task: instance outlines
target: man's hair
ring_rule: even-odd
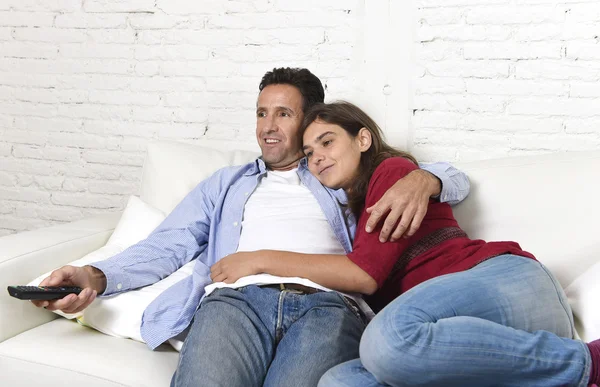
[[[286,84],[296,87],[300,92],[303,98],[302,110],[305,113],[315,104],[324,102],[324,89],[320,79],[313,74],[308,69],[302,68],[291,68],[275,68],[264,75],[259,86],[259,92],[269,85]]]

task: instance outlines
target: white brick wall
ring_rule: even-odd
[[[206,138],[254,142],[254,107],[260,76],[275,66],[309,67],[328,85],[328,99],[354,98],[367,79],[357,72],[367,52],[382,49],[382,37],[374,36],[362,12],[377,4],[356,0],[267,0],[245,1],[202,0],[5,0],[0,2],[0,235],[78,219],[93,214],[121,209],[129,195],[137,193],[146,143],[153,139],[174,139],[191,142]],[[391,55],[409,84],[414,83],[413,106],[399,106],[413,111],[410,149],[422,160],[464,161],[523,154],[600,148],[600,0],[412,0],[401,3],[415,8],[415,63],[409,63],[411,55]]]
[[[415,87],[413,116],[414,132],[414,153],[424,159],[474,160],[523,154],[579,150],[600,149],[600,1],[594,0],[416,0],[417,11],[416,56],[418,72]]]
[[[0,5],[0,235],[78,219],[91,214],[122,209],[129,195],[137,193],[146,143],[152,139],[174,139],[191,142],[202,138],[254,141],[254,108],[260,79],[266,71],[279,66],[308,67],[326,83],[328,98],[339,98],[350,95],[355,85],[351,62],[357,35],[358,0],[267,0],[243,1],[201,0],[1,0]]]

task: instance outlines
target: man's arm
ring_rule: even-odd
[[[435,198],[442,202],[446,202],[451,205],[455,205],[461,202],[468,196],[470,189],[470,183],[467,175],[463,172],[457,169],[448,163],[442,162],[435,162],[437,163],[419,164],[420,169],[428,172],[438,179],[440,185],[440,190]]]
[[[418,230],[426,213],[429,200],[433,198],[453,205],[457,204],[466,198],[470,189],[468,176],[448,163],[440,162],[420,165],[421,169],[412,172],[395,183],[376,204],[366,209],[370,216],[366,225],[366,232],[372,232],[380,221],[384,221],[379,238],[382,243],[388,240],[395,241],[402,237],[410,237]]]
[[[219,171],[192,190],[162,223],[145,240],[141,241],[109,259],[81,267],[65,266],[56,270],[48,277],[41,282],[42,286],[78,286],[84,289],[78,296],[73,294],[59,300],[34,302],[35,306],[45,307],[50,310],[61,310],[68,313],[76,313],[86,308],[98,294],[109,295],[145,286],[159,281],[199,255],[206,247],[210,226],[210,217],[219,188]],[[210,264],[206,263],[207,272]]]

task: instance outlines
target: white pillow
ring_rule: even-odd
[[[77,318],[78,322],[104,333],[113,336],[132,339],[143,342],[140,332],[142,314],[147,306],[159,295],[170,286],[192,274],[194,261],[184,266],[174,273],[153,285],[108,297],[98,298],[82,312],[74,314],[66,314],[59,311],[54,312],[69,319]],[[146,238],[165,218],[164,213],[150,206],[135,196],[131,196],[116,228],[105,246],[69,264],[75,266],[81,266],[112,257],[134,244]],[[48,272],[32,281],[28,285],[37,285],[52,272]],[[173,342],[174,346],[182,344]]]
[[[106,245],[99,249],[69,264],[73,266],[80,267],[96,261],[101,261],[111,257],[121,252],[130,246],[144,239],[165,219],[165,215],[160,211],[153,208],[145,203],[136,196],[131,196],[121,217]],[[27,285],[37,286],[44,279],[50,275],[52,270],[38,277]],[[59,311],[54,312],[69,319],[80,317],[83,313],[69,314],[63,313]]]
[[[204,142],[207,147],[175,142],[161,141],[148,144],[146,158],[144,164],[140,193],[140,197],[143,201],[167,214],[171,212],[175,207],[195,186],[221,168],[228,166],[244,164],[256,159],[260,155],[256,141],[246,143],[220,142]]]
[[[598,262],[577,278],[564,290],[566,294],[573,311],[577,327],[577,331],[581,339],[586,342],[592,341],[600,338],[600,310],[597,305],[600,298],[600,262]]]

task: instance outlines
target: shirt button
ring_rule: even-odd
[[[234,222],[233,225],[235,227],[237,227],[238,226],[238,222]]]
[[[443,199],[445,202],[448,201],[448,195],[445,195]]]
[[[118,283],[116,287],[117,287],[118,290],[122,289],[122,284],[120,283]]]

